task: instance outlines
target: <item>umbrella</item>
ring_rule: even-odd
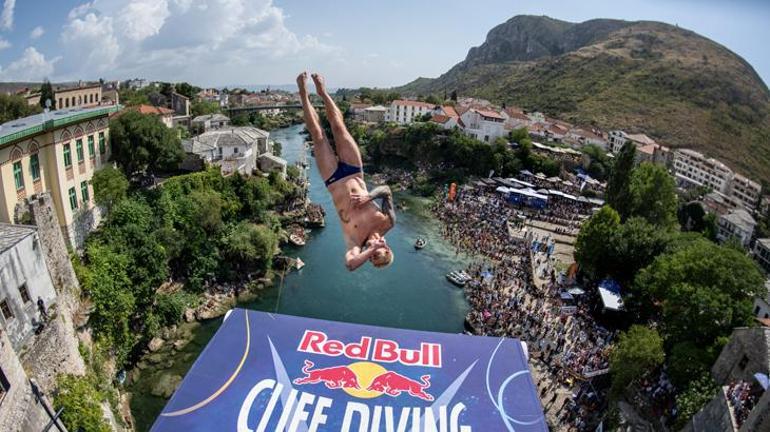
[[[573,295],[581,295],[585,294],[585,291],[580,288],[576,287],[569,289],[568,292]]]
[[[768,375],[761,373],[756,373],[755,372],[754,377],[763,388],[765,390],[767,390],[769,385],[770,385],[770,380],[768,376]]]

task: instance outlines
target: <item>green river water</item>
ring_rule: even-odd
[[[398,224],[386,235],[395,255],[394,265],[384,270],[378,270],[367,264],[355,272],[348,272],[343,264],[344,246],[339,222],[329,195],[314,165],[314,160],[308,156],[311,200],[322,205],[327,212],[326,228],[313,230],[304,248],[284,250],[287,255],[300,257],[307,265],[299,272],[292,272],[272,288],[262,291],[256,300],[239,304],[243,308],[331,320],[403,328],[454,333],[463,331],[463,321],[468,308],[462,292],[444,279],[446,273],[463,265],[462,259],[455,256],[454,250],[441,238],[438,223],[426,210],[426,200],[400,194],[395,198],[407,203],[408,210],[398,212]],[[192,341],[177,351],[167,347],[156,354],[152,362],[138,373],[138,377],[127,389],[133,393],[131,406],[138,431],[147,431],[166,403],[166,398],[151,395],[151,390],[159,382],[172,376],[183,376],[221,324],[221,318],[201,323],[182,324],[181,330],[191,333]],[[303,125],[273,131],[270,138],[283,144],[283,156],[291,164],[307,151],[304,146]],[[418,252],[413,247],[415,239],[421,236],[428,239],[428,247]]]

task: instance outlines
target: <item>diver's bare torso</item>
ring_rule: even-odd
[[[370,202],[357,206],[351,200],[351,195],[367,195],[368,193],[362,174],[356,174],[344,178],[330,185],[328,189],[333,199],[339,217],[342,223],[343,234],[348,248],[355,246],[362,246],[366,241],[370,233],[376,232],[383,236],[392,226],[390,218],[381,212],[376,203]]]

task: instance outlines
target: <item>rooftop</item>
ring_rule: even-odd
[[[405,106],[410,106],[430,108],[434,108],[436,105],[434,104],[412,100],[406,100],[398,99],[392,101],[392,104],[396,105]]]
[[[721,217],[725,220],[740,228],[746,232],[752,232],[756,223],[755,219],[744,209],[736,209]]]
[[[163,107],[158,107],[151,105],[141,104],[141,105],[125,108],[129,110],[137,111],[142,114],[167,115],[175,113],[173,110]]]
[[[117,111],[123,107],[117,105],[112,105],[108,106],[100,106],[89,108],[77,108],[62,109],[54,111],[41,113],[7,122],[0,125],[0,147],[1,147],[28,137],[38,135],[50,130],[58,129],[67,125],[110,114]]]
[[[270,133],[253,127],[231,127],[222,129],[208,131],[202,134],[184,142],[183,146],[185,150],[190,153],[201,153],[221,147],[230,146],[240,146],[247,148],[255,145],[256,141],[260,138],[268,138]]]
[[[33,226],[2,223],[0,223],[0,253],[3,253],[28,236],[37,232],[37,228]]]
[[[195,117],[192,121],[194,122],[217,121],[231,120],[229,118],[229,117],[219,113],[214,113],[216,114],[211,114],[203,115]]]

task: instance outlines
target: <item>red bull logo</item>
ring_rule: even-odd
[[[299,344],[298,351],[308,353],[324,355],[333,357],[342,356],[355,360],[370,360],[382,363],[398,363],[409,366],[442,367],[441,345],[436,343],[421,343],[419,349],[409,349],[401,347],[398,342],[387,339],[374,339],[364,336],[357,342],[346,343],[329,338],[325,332],[306,330]]]
[[[379,364],[368,362],[358,362],[350,365],[313,369],[314,363],[306,359],[302,370],[303,376],[293,380],[294,385],[323,384],[330,389],[341,389],[350,395],[359,398],[374,398],[384,394],[393,397],[397,397],[404,393],[416,398],[426,401],[433,401],[434,397],[425,391],[430,385],[430,375],[422,375],[418,381],[393,371],[388,371]]]
[[[306,359],[301,372],[307,376],[301,378],[297,378],[292,382],[296,385],[314,384],[323,383],[329,389],[347,388],[356,389],[360,389],[358,382],[357,375],[347,366],[339,366],[320,369],[313,369],[314,363]]]

